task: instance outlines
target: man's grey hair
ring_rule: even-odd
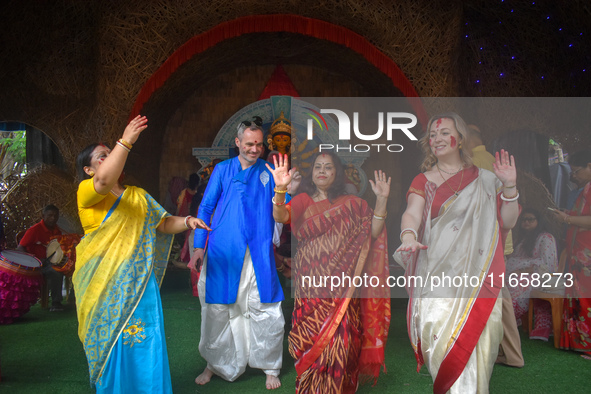
[[[238,124],[237,129],[237,137],[241,142],[244,133],[246,129],[250,129],[251,131],[260,130],[263,134],[264,136],[264,132],[263,129],[254,123],[253,124],[252,122],[250,126],[247,126],[241,122],[241,123]]]

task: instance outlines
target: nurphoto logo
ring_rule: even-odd
[[[373,149],[379,152],[383,149],[389,152],[400,152],[404,149],[402,145],[398,144],[370,143],[372,144],[351,144],[351,122],[349,116],[343,111],[336,109],[320,109],[320,112],[305,107],[313,113],[307,113],[310,117],[307,121],[307,139],[312,141],[314,132],[314,121],[319,126],[320,130],[324,130],[328,131],[327,123],[322,114],[332,114],[336,117],[338,124],[338,139],[344,144],[331,144],[325,143],[319,144],[319,151],[333,150],[336,152],[344,151],[351,152],[368,152]],[[372,134],[365,134],[361,132],[359,125],[359,112],[353,112],[353,132],[356,138],[363,141],[374,141],[382,137],[385,128],[387,141],[392,141],[395,132],[401,132],[412,141],[417,141],[417,138],[409,130],[417,124],[417,119],[415,115],[407,112],[378,112],[378,130]]]

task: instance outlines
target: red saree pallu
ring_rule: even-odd
[[[177,216],[185,216],[189,215],[189,212],[192,199],[195,194],[195,190],[191,193],[188,188],[184,188],[181,192],[178,198],[177,205]]]
[[[359,380],[375,382],[384,363],[384,351],[390,320],[390,308],[389,289],[385,285],[388,274],[386,233],[385,229],[375,241],[371,237],[371,226],[373,212],[363,200],[354,196],[341,196],[331,203],[328,199],[315,203],[307,194],[301,194],[292,199],[292,231],[298,241],[298,248],[293,269],[294,275],[295,303],[289,340],[289,351],[294,358],[297,375],[296,390],[301,393],[307,392],[340,393],[355,392]],[[324,285],[316,286],[320,280]]]

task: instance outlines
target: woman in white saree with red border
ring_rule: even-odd
[[[463,120],[457,114],[449,113],[434,118],[430,121],[427,135],[421,140],[428,156],[422,166],[426,171],[415,178],[407,195],[408,206],[402,218],[401,245],[394,258],[405,267],[410,298],[407,319],[409,336],[417,358],[418,370],[425,363],[434,379],[434,393],[453,393],[488,392],[488,385],[503,333],[501,319],[501,299],[498,298],[504,272],[503,246],[506,233],[516,222],[519,210],[517,202],[515,160],[502,150],[496,157],[495,174],[472,166],[469,158],[461,148],[465,127]],[[421,278],[423,285],[410,278]]]

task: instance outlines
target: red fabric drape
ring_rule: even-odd
[[[258,99],[259,101],[261,100],[268,99],[272,96],[277,96],[281,95],[283,96],[300,97],[295,87],[291,81],[281,65],[277,65],[266,86],[261,94]]]
[[[393,60],[379,50],[362,36],[346,28],[324,21],[296,15],[282,14],[260,15],[247,16],[222,23],[207,31],[192,38],[174,52],[144,85],[138,95],[130,116],[130,120],[138,114],[154,92],[163,85],[168,78],[186,61],[225,40],[246,34],[255,33],[289,32],[326,40],[345,46],[358,53],[391,79],[395,87],[399,89],[405,97],[418,97],[418,94],[410,82]],[[414,108],[421,123],[426,124],[427,116],[425,111],[421,104],[413,100],[411,104]]]

